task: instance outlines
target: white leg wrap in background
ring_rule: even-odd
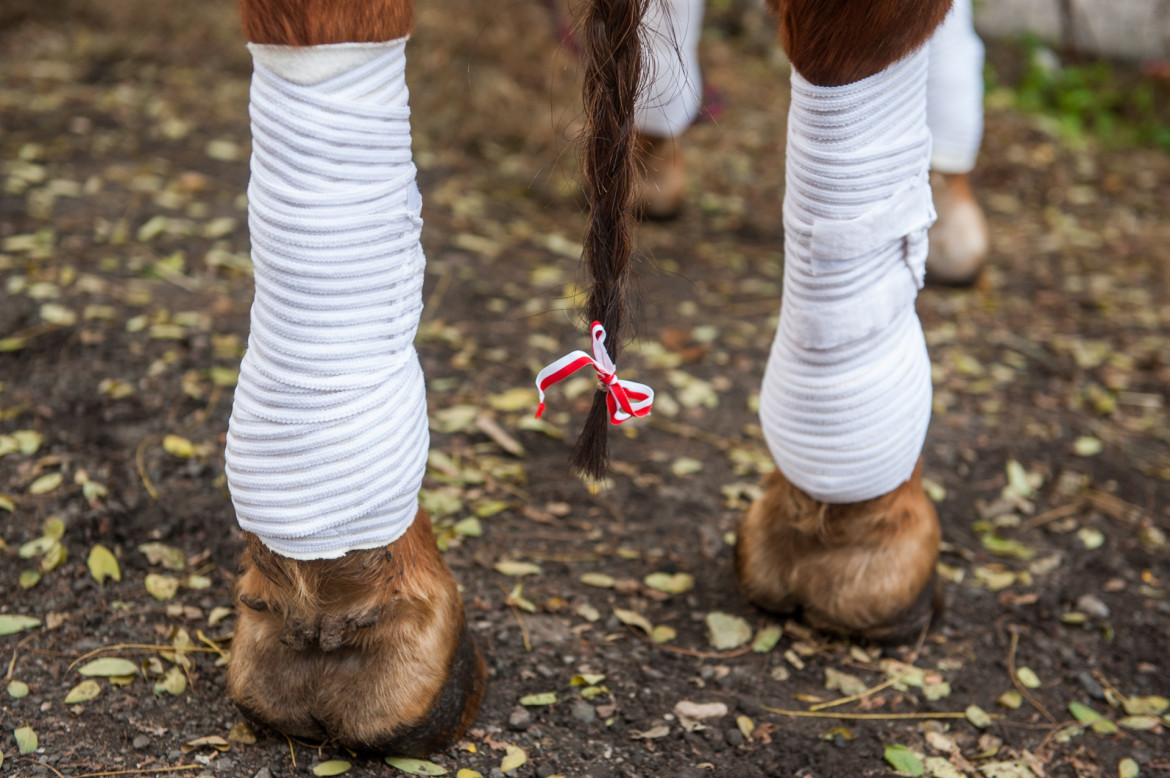
[[[924,275],[927,229],[935,218],[927,175],[931,143],[925,117],[926,47],[878,74],[844,87],[818,87],[793,72],[784,201],[785,273],[780,321],[761,391],[760,412],[766,440],[780,470],[794,484],[816,499],[835,503],[854,502],[884,495],[910,478],[923,445],[931,411],[930,365],[914,301]]]
[[[405,80],[405,39],[382,44],[341,44],[300,48],[252,45],[255,67],[251,93],[253,151],[248,198],[256,291],[247,353],[243,360],[227,438],[226,471],[239,524],[281,555],[299,559],[334,558],[354,549],[378,547],[400,538],[413,521],[428,448],[425,386],[413,343],[420,316],[425,258],[419,245],[421,200],[415,181]]]
[[[929,68],[927,84],[927,122],[933,137],[932,168],[938,172],[952,174],[969,173],[974,167],[983,134],[983,79],[984,47],[973,26],[971,0],[955,0],[952,9],[929,43]]]
[[[696,119],[701,108],[702,83],[698,57],[698,49],[704,10],[704,0],[650,0],[642,30],[646,51],[644,84],[636,106],[635,123],[638,130],[648,135],[661,138],[679,137]]]

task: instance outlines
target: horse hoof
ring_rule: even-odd
[[[970,286],[977,280],[986,261],[989,249],[989,231],[985,217],[973,194],[966,174],[949,174],[931,173],[931,182],[937,219],[929,231],[929,251],[926,265],[927,279],[931,283],[954,286]]]
[[[421,756],[442,749],[459,737],[474,720],[485,691],[486,668],[479,650],[466,625],[462,602],[452,574],[438,552],[428,516],[420,510],[405,536],[385,547],[348,553],[340,559],[300,561],[278,556],[249,534],[236,589],[239,613],[228,670],[228,694],[247,718],[293,737],[317,741],[331,740],[356,751]]]
[[[657,221],[669,220],[677,217],[681,209],[685,193],[686,177],[678,138],[661,138],[638,133],[636,139],[636,150],[640,163],[640,176],[635,178],[634,189],[631,199],[635,212],[642,218]]]
[[[799,610],[809,626],[837,634],[883,642],[904,642],[916,638],[942,610],[942,599],[934,572],[941,536],[935,509],[921,487],[921,459],[910,480],[884,496],[858,503],[828,504],[813,499],[791,484],[778,469],[765,478],[765,494],[750,506],[739,524],[735,554],[736,579],[743,594],[760,607],[785,614]]]

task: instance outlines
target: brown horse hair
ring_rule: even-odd
[[[584,70],[583,99],[586,121],[583,142],[583,172],[589,200],[589,219],[581,260],[591,279],[587,308],[588,321],[598,321],[605,327],[607,348],[616,365],[629,310],[628,292],[633,215],[629,206],[636,176],[634,111],[643,67],[643,53],[640,38],[641,22],[649,0],[591,0],[582,28]],[[608,468],[608,415],[605,392],[599,390],[570,458],[571,467],[580,475],[597,482],[604,478]]]
[[[245,37],[252,43],[303,46],[349,42],[384,42],[408,36],[413,30],[413,0],[237,0]]]
[[[913,52],[926,42],[951,9],[951,0],[773,0],[767,2],[779,18],[779,35],[793,68],[812,84],[823,86],[838,86],[855,82],[879,72]]]

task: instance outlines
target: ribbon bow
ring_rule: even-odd
[[[555,361],[539,372],[536,382],[540,395],[540,401],[535,415],[538,419],[545,410],[544,394],[548,387],[566,378],[581,368],[592,365],[607,393],[606,399],[611,423],[617,425],[633,417],[642,417],[651,414],[654,394],[653,389],[646,385],[631,381],[618,379],[613,361],[605,348],[606,332],[602,324],[595,321],[591,327],[593,357],[578,349]]]

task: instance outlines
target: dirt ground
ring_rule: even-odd
[[[640,228],[640,334],[627,350],[622,373],[659,389],[655,417],[615,436],[611,488],[593,495],[567,472],[565,460],[591,391],[587,378],[554,391],[544,423],[532,421],[535,370],[571,348],[583,347],[575,265],[584,220],[568,138],[577,120],[575,59],[557,44],[540,3],[422,2],[409,58],[416,154],[425,203],[428,303],[418,345],[429,380],[433,454],[424,499],[469,604],[469,619],[489,658],[491,688],[474,730],[432,763],[458,774],[509,776],[862,776],[917,769],[939,776],[1170,776],[1170,572],[1166,536],[1170,528],[1170,161],[1163,152],[1062,144],[1047,124],[991,100],[977,185],[993,229],[993,261],[977,290],[925,289],[918,302],[935,366],[935,417],[926,446],[926,473],[942,519],[948,616],[916,646],[882,649],[827,638],[750,607],[734,590],[728,533],[770,465],[753,410],[779,301],[786,68],[761,14],[713,12],[702,55],[708,78],[723,90],[724,113],[686,136],[691,188],[683,219]],[[223,477],[223,442],[251,295],[246,219],[248,61],[230,3],[47,5],[0,30],[0,559],[0,713],[1,776],[163,775],[304,776],[328,760],[348,760],[351,775],[399,775],[384,762],[247,728],[224,694],[223,654],[232,630],[231,589],[239,540]],[[675,712],[681,701],[723,704],[701,721]],[[121,668],[87,664],[101,657],[128,660]],[[843,696],[854,701],[805,714]]]

